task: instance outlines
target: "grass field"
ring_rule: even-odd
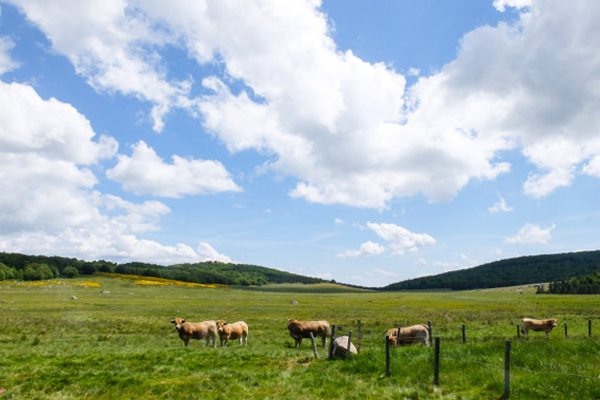
[[[140,285],[133,281],[107,277],[90,279],[47,282],[30,286],[0,282],[0,399],[215,399],[224,398],[289,399],[353,399],[376,398],[403,399],[498,399],[504,394],[504,349],[506,339],[512,339],[511,366],[511,399],[600,399],[600,296],[535,295],[531,288],[458,292],[370,292],[340,289],[330,285],[305,286],[297,285],[274,286],[257,289],[209,288],[154,284]],[[294,349],[285,322],[290,316],[299,319],[326,319],[338,327],[336,332],[356,337],[357,319],[362,321],[362,341],[359,355],[348,360],[328,361],[324,350],[319,349],[320,359],[314,359],[309,341],[305,340],[301,349]],[[250,328],[247,348],[233,341],[228,348],[204,348],[204,342],[192,341],[186,349],[169,321],[176,316],[195,321],[211,319],[245,320]],[[385,377],[385,346],[383,337],[389,327],[432,321],[434,336],[440,337],[441,355],[439,386],[433,386],[433,349],[416,346],[391,349],[391,377]],[[559,324],[547,341],[542,333],[531,333],[530,339],[516,339],[516,325],[522,316],[559,318]],[[462,343],[462,323],[467,327],[467,344]],[[588,322],[594,322],[592,338],[588,338]],[[565,338],[563,325],[566,321],[569,337]]]

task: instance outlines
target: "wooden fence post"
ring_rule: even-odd
[[[466,343],[466,327],[464,323],[462,326],[462,335],[463,343]]]
[[[318,354],[316,344],[314,336],[312,332],[310,332],[310,337],[312,344],[313,352],[316,359],[320,358],[318,356]]]
[[[401,328],[399,327],[398,326],[396,338],[395,347],[398,347],[400,342],[400,338]]]
[[[437,386],[439,385],[439,369],[440,347],[440,338],[436,336],[435,340],[435,344],[434,363],[434,385]]]
[[[428,325],[429,335],[429,344],[432,345],[433,338],[432,333],[432,326],[431,321],[428,321]]]
[[[357,350],[358,354],[360,352],[361,340],[362,336],[361,331],[361,320],[358,320],[358,325],[357,342]]]
[[[351,345],[352,331],[349,331],[348,336],[348,340],[347,349],[346,358],[347,360],[350,356]]]
[[[565,338],[568,338],[568,336],[567,323],[564,323],[564,326]]]
[[[335,330],[336,326],[334,323],[331,328],[331,334],[329,351],[328,358],[330,361],[333,357],[333,343],[335,335]]]
[[[511,342],[510,340],[506,340],[505,353],[505,385],[503,398],[508,399],[510,395],[510,358],[511,346]]]
[[[592,320],[590,320],[592,319],[588,320],[588,335],[591,339],[592,335]]]
[[[390,336],[386,335],[385,339],[386,345],[385,343],[385,348],[386,368],[386,375],[388,378],[391,374],[390,373],[390,344],[389,346],[390,342],[389,337]]]
[[[517,323],[516,327],[517,329],[517,338],[519,338],[520,340],[521,336],[521,332],[520,327]]]

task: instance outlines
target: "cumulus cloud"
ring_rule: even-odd
[[[216,193],[226,191],[241,191],[241,188],[234,183],[229,173],[220,162],[216,161],[186,159],[175,155],[171,164],[166,163],[144,141],[140,141],[133,146],[133,155],[129,157],[124,155],[118,155],[119,161],[115,167],[107,171],[107,177],[121,183],[124,190],[139,194],[150,194],[163,197],[180,197],[186,194],[199,194]]]
[[[232,151],[257,150],[269,160],[262,168],[291,176],[298,180],[290,195],[313,203],[340,204],[383,209],[395,198],[424,194],[430,201],[449,200],[472,180],[492,180],[510,171],[511,165],[502,159],[507,150],[522,152],[534,168],[524,186],[525,193],[538,199],[572,183],[579,170],[596,177],[599,153],[600,99],[600,50],[594,41],[600,34],[600,3],[588,1],[495,0],[493,4],[500,12],[509,7],[520,10],[517,21],[478,28],[463,36],[456,59],[407,88],[405,77],[383,62],[370,63],[336,47],[331,35],[331,28],[318,0],[287,2],[271,0],[234,3],[212,0],[201,2],[171,2],[167,8],[160,1],[116,0],[71,1],[12,0],[49,38],[55,52],[65,55],[96,90],[131,95],[151,104],[155,131],[162,130],[165,115],[176,106],[197,114],[206,129]],[[223,67],[216,75],[175,80],[160,54],[172,48],[185,52],[201,66],[209,63]],[[194,85],[201,85],[200,96],[192,95]],[[559,158],[549,155],[560,150]]]
[[[337,257],[360,257],[376,255],[383,253],[385,251],[385,247],[377,243],[369,241],[362,244],[359,249],[355,250],[348,250],[344,252],[337,255]]]
[[[140,238],[141,233],[158,230],[160,218],[171,211],[166,205],[157,201],[147,201],[139,205],[93,189],[98,182],[92,168],[114,156],[118,148],[117,141],[107,136],[97,137],[88,120],[72,106],[54,99],[44,100],[29,86],[16,83],[8,84],[0,81],[0,183],[0,247],[3,251],[39,254],[49,254],[88,259],[102,258],[118,261],[141,261],[159,263],[196,262],[201,256],[190,247],[181,243],[171,246]]]
[[[508,212],[513,211],[513,207],[508,206],[505,200],[501,195],[498,202],[487,210],[491,213]]]
[[[540,226],[535,224],[528,223],[520,229],[516,236],[507,238],[505,240],[506,243],[515,244],[547,244],[550,239],[551,241],[552,233],[556,225],[553,224],[545,229]]]
[[[427,234],[423,233],[413,233],[402,227],[391,223],[383,223],[379,224],[370,222],[366,225],[381,238],[387,241],[394,254],[403,254],[406,252],[416,252],[422,247],[434,245],[436,241],[434,238]]]
[[[217,261],[227,263],[232,263],[231,258],[225,255],[220,253],[216,250],[209,244],[205,242],[201,242],[198,247],[197,250],[202,259],[201,261]]]

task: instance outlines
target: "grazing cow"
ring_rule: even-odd
[[[312,333],[315,338],[320,337],[322,338],[323,349],[326,349],[327,341],[327,336],[331,333],[330,324],[326,321],[298,321],[292,318],[287,320],[288,330],[290,331],[290,335],[295,341],[295,348],[301,346],[302,338],[310,338],[310,333]]]
[[[223,346],[223,342],[225,342],[225,348],[227,345],[229,339],[236,340],[234,339],[239,339],[240,345],[245,344],[247,345],[248,325],[244,321],[240,321],[230,324],[222,320],[217,320],[216,323],[218,332],[220,339],[220,345]]]
[[[394,346],[399,345],[405,345],[417,343],[420,343],[424,346],[429,346],[429,329],[427,324],[419,324],[417,325],[400,328],[400,337],[398,340],[398,328],[393,328],[388,330],[387,335],[390,341]]]
[[[206,346],[209,346],[210,339],[212,339],[213,347],[216,347],[217,326],[215,321],[205,321],[197,323],[188,322],[184,319],[180,318],[176,318],[171,321],[171,323],[175,324],[175,329],[178,331],[180,339],[184,341],[185,346],[187,347],[190,339],[198,339],[196,340],[206,339]]]
[[[549,332],[553,330],[553,328],[557,326],[557,320],[556,318],[540,320],[533,319],[527,318],[523,318],[521,321],[521,332],[526,336],[528,336],[528,330],[539,331],[544,331],[548,339],[549,336]]]

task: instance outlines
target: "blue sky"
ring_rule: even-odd
[[[522,0],[399,1],[295,0],[226,1],[44,0],[0,1],[0,251],[163,264],[212,260],[260,265],[352,284],[376,286],[517,256],[600,249],[600,49],[597,45],[600,4],[594,1]]]

